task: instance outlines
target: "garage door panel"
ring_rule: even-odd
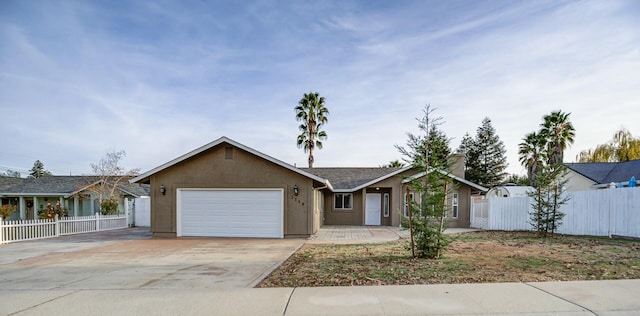
[[[241,189],[233,190],[198,190],[180,189],[179,211],[181,220],[181,236],[246,237],[258,237],[283,238],[283,193],[282,189],[262,190],[245,190]]]

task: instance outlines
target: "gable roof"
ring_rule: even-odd
[[[454,180],[472,187],[478,190],[485,192],[486,192],[490,189],[484,187],[465,179],[459,177],[447,172],[444,172],[440,170],[435,170],[438,172]],[[407,183],[414,180],[424,176],[428,173],[423,171],[412,176],[407,178],[408,179],[403,180],[403,183]]]
[[[45,176],[38,178],[12,178],[0,177],[0,195],[10,195],[23,196],[27,195],[46,196],[63,196],[68,197],[77,193],[85,190],[90,186],[97,183],[95,176]],[[148,195],[147,191],[143,186],[131,184],[126,182],[118,185],[118,189],[126,193],[136,197]]]
[[[633,176],[640,179],[640,159],[624,162],[596,163],[564,163],[564,166],[573,171],[599,184],[607,184],[613,182],[623,182],[628,181]]]
[[[352,192],[360,190],[366,187],[396,175],[412,168],[411,167],[397,168],[388,168],[374,167],[368,168],[365,167],[361,168],[301,168],[301,169],[326,179],[333,185],[333,192]]]
[[[226,143],[268,161],[294,172],[324,184],[332,189],[331,185],[327,179],[315,175],[286,163],[235,141],[224,136],[212,142],[191,151],[151,170],[136,177],[130,180],[131,183],[137,183],[145,181],[149,179],[151,175],[159,172],[206,151],[221,144]]]

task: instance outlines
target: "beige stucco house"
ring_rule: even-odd
[[[411,167],[395,168],[298,168],[227,138],[223,137],[153,169],[131,180],[132,183],[150,184],[151,207],[151,230],[155,236],[197,236],[278,238],[313,235],[323,225],[400,225],[402,217],[406,215],[405,198],[408,178],[419,176]],[[488,190],[463,179],[464,165],[463,160],[449,176],[456,185],[449,198],[451,204],[448,220],[451,227],[469,227],[469,215],[471,195]]]
[[[633,160],[625,162],[607,162],[585,163],[563,163],[567,171],[564,176],[566,182],[566,189],[569,191],[579,191],[597,189],[605,189],[615,185],[627,186],[631,177],[640,178],[640,160]]]

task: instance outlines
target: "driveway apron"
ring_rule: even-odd
[[[127,230],[122,230],[116,237],[106,235],[102,240],[97,235],[53,240],[44,240],[4,245],[0,246],[0,290],[38,290],[157,289],[192,289],[253,287],[301,246],[305,240],[299,239],[184,238],[172,239],[157,239],[131,234],[133,239],[127,239]]]

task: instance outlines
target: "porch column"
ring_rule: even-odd
[[[38,219],[38,213],[37,215],[38,207],[38,201],[36,196],[34,196],[33,199],[33,219]]]
[[[59,197],[60,206],[61,208],[65,208],[65,204],[64,197],[60,196],[62,197]]]
[[[74,217],[80,216],[79,213],[79,199],[77,195],[73,197],[73,201]]]
[[[25,220],[26,218],[26,203],[24,197],[20,196],[19,199],[19,206],[20,218],[21,220]]]
[[[91,214],[95,214],[95,200],[92,196],[90,199],[90,208]]]
[[[127,218],[127,223],[129,227],[131,227],[133,223],[131,219],[129,205],[129,201],[128,197],[124,197],[123,202],[124,209],[124,213]]]

